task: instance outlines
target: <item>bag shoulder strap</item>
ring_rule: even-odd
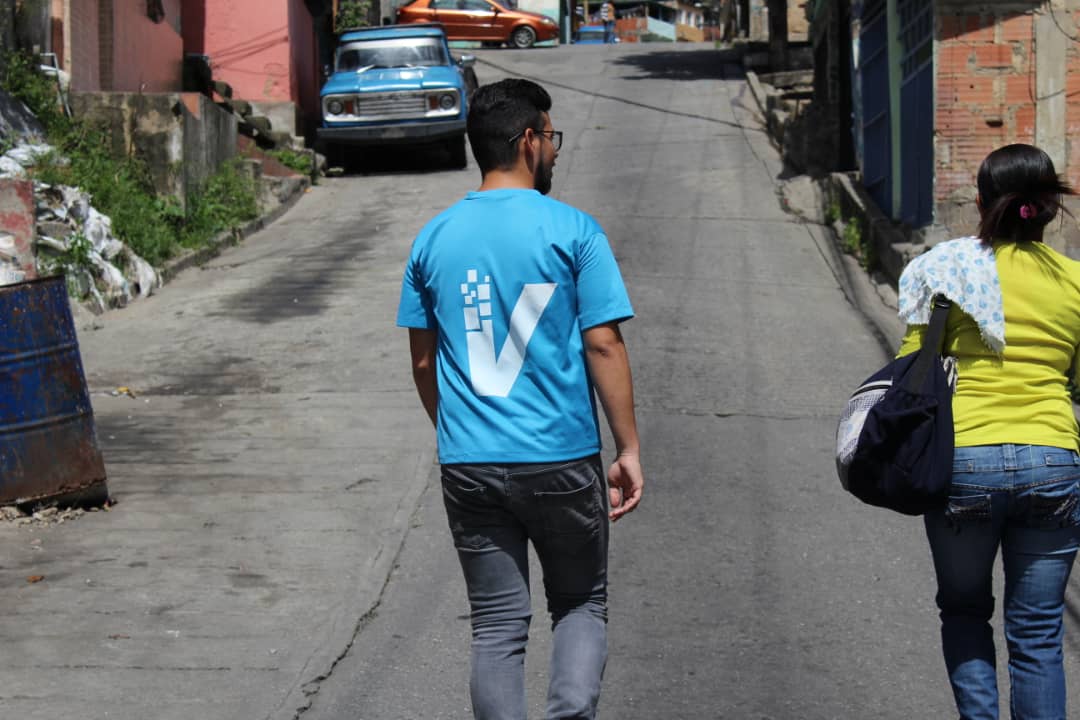
[[[948,314],[952,304],[950,300],[942,295],[936,295],[933,300],[933,309],[926,332],[923,337],[920,352],[907,376],[904,386],[907,390],[916,391],[922,388],[927,374],[936,357],[940,356],[943,348],[945,326]]]

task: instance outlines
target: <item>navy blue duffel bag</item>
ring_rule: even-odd
[[[945,324],[951,302],[938,295],[920,350],[892,361],[861,384],[846,404],[837,432],[837,468],[843,487],[865,503],[917,516],[946,503],[950,486],[954,445],[952,401],[956,378],[954,358],[941,356]]]

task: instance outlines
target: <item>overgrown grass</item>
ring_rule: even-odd
[[[264,152],[274,158],[287,167],[299,173],[310,177],[314,175],[314,165],[312,157],[307,153],[300,152],[287,148],[281,149],[271,149]]]
[[[855,218],[850,218],[844,221],[841,237],[841,243],[843,251],[857,258],[864,269],[871,270],[877,268],[878,260],[873,244],[868,236],[864,235],[859,221]]]
[[[58,105],[55,82],[40,73],[30,56],[13,53],[4,56],[0,83],[11,94],[24,102],[46,127],[49,142],[57,151],[43,160],[33,172],[35,179],[48,183],[75,186],[89,193],[95,208],[111,218],[114,235],[149,262],[158,266],[184,248],[204,245],[218,233],[236,227],[258,215],[254,180],[237,170],[236,164],[227,164],[207,180],[201,191],[187,198],[186,212],[174,198],[156,196],[147,163],[134,152],[118,158],[111,153],[110,135],[106,127],[78,118],[67,118]]]
[[[204,243],[206,239],[224,230],[234,228],[257,217],[259,212],[254,181],[251,175],[240,171],[238,161],[232,161],[223,165],[221,169],[207,181],[201,191],[189,199],[188,206],[179,234],[180,243],[186,247],[196,247]]]

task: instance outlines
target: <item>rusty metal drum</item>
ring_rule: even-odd
[[[91,504],[107,500],[105,466],[96,440],[95,427],[64,277],[54,276],[0,287],[0,505],[40,503]]]

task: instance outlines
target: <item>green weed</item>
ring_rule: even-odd
[[[874,269],[877,265],[877,258],[875,250],[869,237],[863,235],[861,224],[854,217],[846,221],[843,228],[841,239],[841,244],[844,251],[856,257],[864,268],[868,270]]]
[[[282,149],[274,149],[266,151],[268,155],[274,158],[287,167],[301,174],[308,176],[314,176],[314,164],[313,159],[310,154],[296,151],[288,148]]]
[[[39,119],[50,134],[56,129],[63,126],[67,120],[60,105],[56,79],[47,76],[40,71],[38,62],[32,53],[17,51],[8,51],[0,59],[0,85],[11,95],[24,102],[34,115]]]
[[[151,264],[159,266],[183,248],[203,246],[218,233],[254,218],[258,213],[254,180],[239,173],[234,165],[224,166],[206,182],[202,191],[189,198],[187,212],[172,198],[162,198],[155,194],[147,163],[135,153],[119,157],[112,155],[110,137],[107,127],[77,118],[68,118],[60,111],[54,81],[40,74],[30,55],[7,54],[0,69],[0,86],[27,104],[47,128],[48,141],[57,151],[42,159],[33,171],[34,178],[49,184],[76,186],[89,193],[95,208],[111,218],[115,235]]]
[[[825,218],[827,223],[831,224],[842,218],[842,210],[839,201],[834,198],[825,209]]]
[[[259,212],[254,178],[248,174],[241,171],[239,165],[241,161],[233,160],[223,165],[215,175],[210,178],[199,192],[189,198],[188,207],[180,234],[180,243],[186,247],[197,247],[218,233],[235,228],[257,217]]]

